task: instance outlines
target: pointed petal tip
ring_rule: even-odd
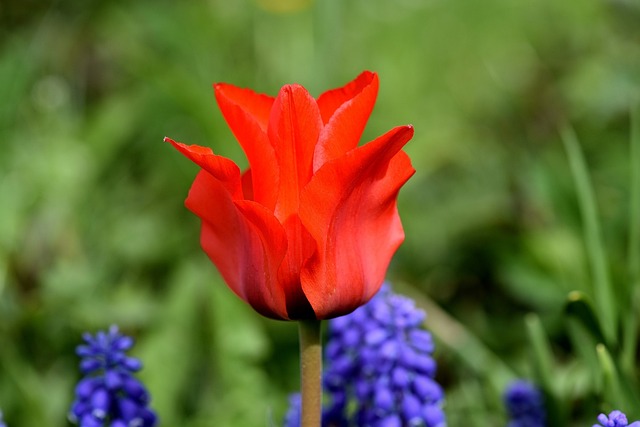
[[[407,124],[409,125],[405,125],[405,128],[411,133],[412,137],[415,131],[415,129],[413,125],[411,124]]]
[[[413,137],[415,132],[414,127],[413,125],[409,124],[407,125],[397,126],[387,133],[387,134],[402,135],[403,139],[407,142]]]
[[[229,83],[221,82],[214,82],[212,85],[213,90],[216,97],[222,96],[227,97],[231,97],[233,100],[234,94],[242,93],[247,94],[245,93],[249,91],[255,95],[259,95],[255,93],[250,89],[240,87]]]
[[[221,97],[225,97],[229,96],[226,91],[230,88],[232,89],[237,87],[226,83],[220,82],[219,82],[211,84],[214,91],[214,95],[216,99],[219,103],[219,98]]]
[[[168,137],[164,137],[163,141],[167,143],[169,143],[179,150],[183,149],[187,149],[188,147],[186,144],[176,141]]]
[[[355,80],[367,78],[371,81],[376,80],[378,79],[378,75],[376,72],[368,70],[366,70],[361,73],[358,76]]]
[[[362,90],[367,87],[372,85],[375,86],[376,93],[379,85],[379,78],[377,73],[369,70],[365,70],[349,83],[346,85],[352,84],[358,86]]]

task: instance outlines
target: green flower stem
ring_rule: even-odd
[[[304,320],[299,322],[300,357],[301,377],[301,427],[321,427],[322,387],[322,355],[321,332],[321,321],[315,320]]]

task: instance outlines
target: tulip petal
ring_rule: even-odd
[[[222,110],[222,104],[224,104],[225,109],[234,106],[239,108],[257,122],[263,132],[266,132],[271,109],[274,102],[275,98],[264,94],[259,94],[248,88],[241,88],[225,83],[218,83],[214,85],[215,96]],[[226,119],[226,114],[223,108],[223,113]]]
[[[318,250],[305,264],[301,272],[301,286],[318,319],[338,316],[349,312],[368,301],[380,287],[390,260],[397,248],[404,239],[404,234],[397,211],[396,199],[399,189],[415,171],[407,155],[401,149],[413,135],[413,128],[409,126],[398,127],[369,143],[350,151],[344,156],[325,164],[314,176],[302,193],[300,207],[300,219],[317,244]]]
[[[274,98],[259,94],[247,89],[243,89],[227,84],[214,84],[216,99],[223,115],[232,132],[242,147],[253,171],[253,199],[267,207],[273,209],[277,196],[278,176],[276,156],[273,148],[267,137],[266,131]]]
[[[241,183],[243,191],[244,199],[249,200],[254,200],[253,185],[253,180],[252,173],[251,169],[247,169],[241,176]]]
[[[314,98],[301,85],[286,85],[280,91],[273,105],[267,133],[276,155],[279,172],[279,184],[277,200],[275,208],[275,216],[284,224],[288,217],[298,211],[300,193],[312,176],[313,155],[322,124],[319,110]],[[258,175],[258,171],[253,168],[253,174]]]
[[[185,205],[202,220],[201,245],[232,291],[263,315],[274,319],[288,319],[285,299],[283,291],[277,284],[277,271],[287,250],[287,242],[284,229],[267,209],[255,202],[243,200],[233,200],[224,184],[204,169],[197,176],[191,188]]]
[[[180,152],[210,174],[224,186],[231,196],[235,199],[242,199],[242,187],[240,179],[240,171],[237,165],[233,161],[221,156],[215,155],[210,148],[193,145],[187,145],[165,137],[165,142],[169,142]]]
[[[304,262],[311,257],[316,250],[315,242],[301,222],[297,213],[289,216],[283,225],[287,236],[288,245],[288,249],[278,271],[278,282],[284,291],[287,302],[287,310],[290,319],[294,320],[314,318],[315,314],[302,289],[300,279],[300,272]]]
[[[315,172],[325,163],[341,156],[350,150],[357,146],[374,106],[378,91],[379,83],[377,74],[365,71],[354,80],[343,87],[323,93],[318,99],[318,105],[325,125],[321,133],[315,151],[313,168]]]
[[[362,92],[367,86],[374,85],[377,94],[378,82],[377,74],[369,71],[364,71],[353,80],[342,87],[326,91],[318,97],[317,102],[321,112],[323,123],[327,124],[337,109],[341,107],[345,103],[352,99]]]

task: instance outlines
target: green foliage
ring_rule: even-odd
[[[189,427],[279,425],[288,393],[298,388],[296,327],[262,319],[228,291],[198,246],[199,223],[182,205],[197,169],[161,140],[166,135],[184,142],[211,146],[216,152],[247,164],[212,100],[211,82],[224,81],[274,94],[283,83],[300,82],[314,93],[343,84],[366,68],[380,72],[380,95],[364,138],[368,140],[396,125],[413,123],[417,134],[407,148],[417,172],[400,196],[400,209],[407,237],[388,276],[428,308],[429,326],[438,338],[439,380],[445,385],[450,426],[504,424],[501,394],[509,379],[528,376],[542,383],[557,425],[589,425],[599,411],[618,408],[639,419],[638,348],[640,289],[640,110],[630,111],[640,98],[640,7],[633,1],[404,0],[395,2],[380,0],[249,0],[42,2],[7,0],[0,5],[0,372],[0,405],[10,426],[67,426],[66,413],[78,375],[74,350],[83,331],[94,331],[115,323],[139,341],[133,353],[146,362],[142,373],[164,425]]]

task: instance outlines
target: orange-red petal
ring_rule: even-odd
[[[367,121],[373,109],[378,91],[379,83],[377,74],[365,71],[352,81],[343,87],[323,93],[318,99],[318,105],[325,125],[320,135],[314,156],[314,171],[318,170],[326,162],[342,156],[348,151],[356,147],[361,137]]]
[[[276,155],[272,146],[267,137],[266,131],[273,104],[274,98],[259,94],[247,89],[243,89],[227,84],[214,84],[216,99],[223,115],[232,132],[244,150],[252,170],[253,199],[272,210],[276,202],[278,183],[278,173]]]
[[[273,105],[268,128],[268,137],[275,151],[279,173],[279,184],[275,212],[275,216],[284,224],[288,217],[297,212],[299,204],[299,196],[302,189],[312,176],[313,155],[322,124],[318,107],[314,98],[301,85],[286,85],[280,91]],[[253,168],[253,173],[257,175],[257,171]]]
[[[311,319],[315,317],[314,312],[305,295],[302,289],[300,281],[300,273],[304,262],[315,252],[316,248],[315,242],[308,232],[302,224],[297,213],[289,216],[283,225],[287,236],[288,249],[278,271],[278,282],[284,291],[287,303],[287,311],[290,319]]]
[[[318,98],[317,102],[320,109],[323,122],[326,124],[338,108],[339,108],[346,102],[352,99],[360,93],[366,87],[374,83],[377,91],[378,83],[377,73],[369,71],[364,71],[353,80],[341,87],[329,90],[321,94]]]
[[[287,250],[286,236],[282,227],[268,210],[255,202],[243,200],[232,200],[223,183],[203,169],[196,178],[185,203],[188,208],[202,220],[201,245],[232,291],[263,315],[274,319],[288,319],[285,296],[282,288],[277,284],[277,271]]]
[[[216,83],[214,87],[216,98],[218,102],[226,105],[233,105],[238,107],[250,116],[260,127],[265,133],[266,131],[272,106],[275,98],[264,94],[259,94],[248,88],[241,88],[225,83]]]
[[[165,137],[165,142],[171,143],[176,149],[203,169],[211,174],[217,180],[222,183],[233,199],[239,199],[243,198],[243,194],[240,178],[240,171],[237,165],[231,160],[221,156],[215,155],[210,148],[193,145],[187,145]]]
[[[413,135],[413,129],[410,125],[396,128],[364,146],[353,149],[344,156],[325,164],[314,176],[302,194],[300,206],[300,219],[319,247],[314,255],[305,264],[301,273],[302,288],[316,315],[320,319],[346,314],[369,300],[382,284],[390,259],[404,238],[404,234],[397,211],[396,202],[399,189],[415,172],[408,157],[401,149]]]

